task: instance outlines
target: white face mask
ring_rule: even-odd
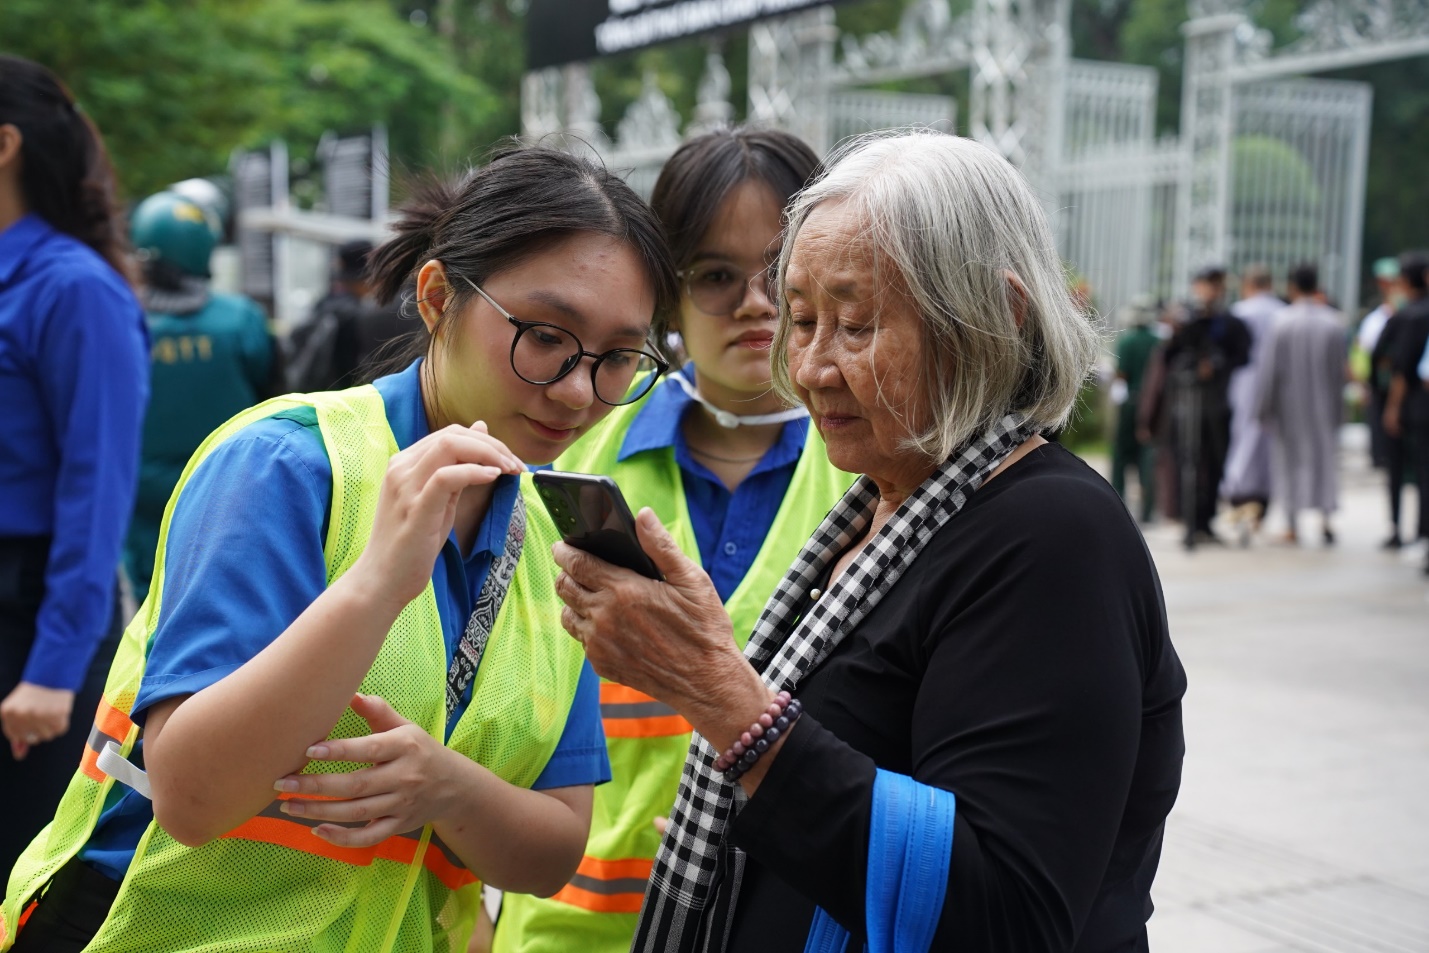
[[[740,426],[752,426],[783,423],[808,417],[808,410],[802,406],[775,413],[754,415],[738,415],[717,407],[702,396],[691,382],[687,380],[682,372],[677,372],[670,375],[669,379],[682,389],[689,397],[702,405],[713,417],[720,426],[730,429],[734,429]]]

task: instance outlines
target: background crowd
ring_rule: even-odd
[[[1332,516],[1338,507],[1341,426],[1350,413],[1361,412],[1369,430],[1373,466],[1384,471],[1389,503],[1385,549],[1422,544],[1428,539],[1429,479],[1429,309],[1425,288],[1429,257],[1419,251],[1375,262],[1380,302],[1355,325],[1321,290],[1317,266],[1305,262],[1279,277],[1254,264],[1240,275],[1238,300],[1228,303],[1226,270],[1212,267],[1197,273],[1189,302],[1140,301],[1125,309],[1115,347],[1116,369],[1110,397],[1117,407],[1112,457],[1112,484],[1132,501],[1143,524],[1160,517],[1185,523],[1184,545],[1223,544],[1213,519],[1243,547],[1259,536],[1268,511],[1278,506],[1283,528],[1271,541],[1294,545],[1301,540],[1300,514],[1308,510],[1319,514],[1318,537],[1326,546],[1336,542]],[[1402,503],[1406,483],[1417,497],[1413,521],[1404,521]],[[1134,467],[1138,482],[1129,492],[1125,475]]]

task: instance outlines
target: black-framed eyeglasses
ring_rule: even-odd
[[[771,303],[775,303],[777,268],[771,263],[754,274],[724,261],[709,261],[694,265],[680,272],[686,292],[697,309],[708,316],[719,317],[730,315],[739,308],[751,285]]]
[[[511,314],[474,282],[464,278],[475,291],[516,329],[510,352],[511,369],[525,382],[540,386],[552,384],[568,375],[587,357],[592,358],[591,375],[593,390],[597,399],[609,405],[618,406],[637,401],[652,389],[660,376],[668,372],[669,364],[651,351],[632,348],[617,348],[599,354],[585,350],[575,334],[556,325],[522,320]]]

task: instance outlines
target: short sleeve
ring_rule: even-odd
[[[605,783],[611,779],[611,771],[599,706],[599,679],[587,660],[584,665],[563,734],[546,767],[532,785],[535,790]]]
[[[174,508],[165,554],[161,610],[134,710],[138,712],[163,699],[199,692],[242,666],[282,633],[325,590],[326,572],[323,551],[323,529],[331,495],[331,469],[318,435],[294,420],[268,419],[248,427],[215,449],[192,474]]]

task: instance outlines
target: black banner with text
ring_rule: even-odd
[[[531,0],[526,15],[527,69],[539,69],[629,51],[737,26],[826,4],[830,0]]]

